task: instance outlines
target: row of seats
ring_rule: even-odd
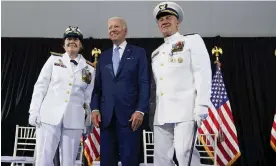
[[[36,142],[35,144],[36,136],[35,127],[25,127],[16,125],[14,148],[13,155],[11,156],[1,156],[1,163],[11,163],[11,166],[17,166],[19,163],[21,166],[25,166],[25,164],[34,164],[35,158],[36,148]],[[216,156],[217,144],[216,140],[217,136],[214,134],[198,134],[197,137],[198,138],[195,143],[195,145],[199,152],[200,152],[201,160],[212,160],[212,165],[216,165]],[[154,164],[152,164],[154,153],[154,137],[152,131],[147,131],[143,130],[143,141],[144,159],[144,163],[140,164],[140,166],[149,166]],[[77,166],[82,166],[83,156],[83,145],[80,145],[80,148],[76,163],[74,164]],[[99,161],[92,164],[95,165],[100,165]],[[117,164],[121,166],[121,163]]]

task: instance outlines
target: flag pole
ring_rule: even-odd
[[[86,135],[83,131],[82,136],[82,161],[81,161],[84,166],[85,164],[85,144],[84,146],[86,138],[85,135]]]
[[[88,111],[89,109],[87,108],[91,106],[87,106],[85,103],[83,106],[83,107],[85,111],[85,128],[82,133],[82,157],[81,159],[82,165],[86,166],[87,164],[86,165],[85,154],[85,140],[86,140],[88,135],[91,130],[91,126],[90,128],[91,124],[91,116],[90,116]],[[90,118],[88,119],[86,118]]]
[[[214,62],[216,65],[219,71],[220,69],[221,71],[221,63],[219,59],[220,54],[223,54],[223,50],[220,48],[216,46],[212,49],[212,54],[216,56],[216,61]],[[219,120],[218,136],[218,141],[223,142],[224,140],[224,136],[221,126],[222,126],[221,123],[222,125],[222,120]],[[218,88],[219,107],[220,106],[222,101],[221,94],[221,88],[222,87],[218,86],[219,90]],[[218,78],[218,82],[219,84],[221,80],[220,79],[220,75]],[[221,111],[218,112],[219,116],[221,116]],[[220,111],[220,108],[219,109]]]
[[[85,132],[82,133],[82,137],[83,139],[82,144],[83,142],[82,147],[83,149],[82,154],[83,158],[82,156],[82,164],[86,166],[88,164],[88,166],[92,165],[94,161],[91,161],[92,163],[88,163],[91,162],[87,159],[86,160],[85,150],[85,140],[89,137],[87,136],[93,132],[93,130],[92,132],[93,127],[91,123],[91,112],[89,112],[86,110],[91,110],[87,107],[91,107],[90,106],[89,104],[88,106],[84,104],[84,108],[86,111],[85,111],[87,116],[86,118],[89,118],[89,125],[86,124],[85,127]],[[98,62],[98,58],[101,53],[101,50],[96,48],[95,46],[95,48],[91,50],[91,56],[94,57],[94,62],[92,63],[88,61],[88,63],[92,65],[96,71],[96,66]],[[88,162],[86,164],[85,160],[86,161]]]
[[[98,62],[98,58],[101,53],[101,50],[100,49],[94,48],[91,52],[93,58],[94,55],[94,63],[93,61],[92,65],[96,70],[96,66]]]
[[[194,121],[194,129],[193,138],[190,151],[188,163],[188,166],[192,166],[191,165],[192,156],[195,144],[195,143],[197,132],[198,127],[196,121]]]
[[[193,138],[191,146],[189,158],[188,162],[188,166],[192,165],[191,164],[192,156],[195,144],[196,136],[198,127],[196,121],[194,123],[194,131]],[[221,67],[221,64],[219,60],[219,54],[222,54],[222,49],[217,47],[216,45],[212,50],[212,54],[214,55],[215,54],[216,58],[215,65],[216,63],[219,71]],[[221,128],[219,128],[219,135],[221,135],[221,138],[219,139],[223,140],[223,134],[221,130]],[[220,89],[219,92],[219,100],[220,98],[221,96]],[[221,104],[221,100],[220,100],[219,101],[219,105]],[[219,81],[220,83],[220,80]],[[220,123],[221,125],[221,122]]]

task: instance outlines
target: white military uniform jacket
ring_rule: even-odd
[[[78,129],[83,129],[85,122],[85,116],[84,103],[90,111],[90,102],[94,84],[95,73],[95,69],[90,65],[88,63],[83,56],[79,54],[80,58],[78,64],[73,72],[72,68],[69,55],[65,53],[59,56],[52,54],[43,67],[34,88],[32,99],[29,112],[32,114],[37,114],[40,118],[41,122],[53,125],[58,125],[63,119],[63,125],[65,128]]]
[[[165,39],[165,42],[157,49],[152,54],[152,66],[154,78],[156,85],[156,107],[154,119],[154,125],[161,125],[165,123],[173,123],[194,120],[194,115],[207,114],[208,112],[208,106],[210,105],[211,83],[211,78],[212,76],[209,55],[203,40],[198,34],[183,36],[177,32],[173,35]]]

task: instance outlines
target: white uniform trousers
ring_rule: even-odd
[[[36,166],[54,166],[53,160],[55,155],[55,153],[59,143],[60,161],[60,166],[74,166],[78,152],[80,144],[80,140],[83,130],[79,129],[69,129],[63,128],[62,122],[61,124],[55,126],[43,123],[38,127],[36,129],[36,163],[35,161]]]
[[[188,166],[190,151],[192,145],[192,141],[194,132],[194,122],[192,121],[186,121],[188,122],[174,123],[167,123],[163,125],[155,125],[154,128],[154,166],[174,166],[173,158],[174,150],[175,148],[176,155],[177,161],[178,159],[179,166]],[[192,159],[191,164],[191,166],[200,166],[200,155],[196,148],[194,147]]]

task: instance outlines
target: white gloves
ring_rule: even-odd
[[[208,107],[202,106],[196,106],[194,112],[195,113],[194,118],[197,123],[197,127],[201,127],[202,121],[206,119],[208,116]]]
[[[37,127],[40,127],[41,123],[40,116],[36,113],[31,113],[29,116],[29,120],[28,120],[30,125]]]
[[[202,115],[197,115],[195,116],[195,120],[197,123],[197,127],[201,127],[202,121],[206,119],[208,116],[208,114],[200,114]]]

